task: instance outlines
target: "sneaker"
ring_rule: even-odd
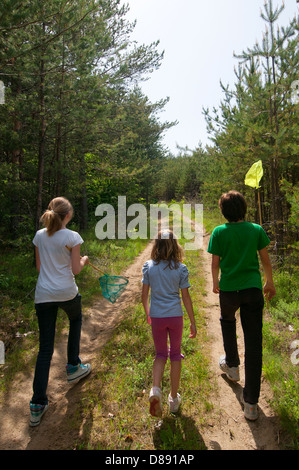
[[[226,362],[225,356],[221,356],[219,360],[219,366],[221,370],[225,373],[229,380],[233,381],[235,382],[240,380],[239,371],[239,367],[229,367]]]
[[[155,417],[161,417],[162,415],[162,406],[161,408],[162,393],[160,388],[155,386],[151,389],[150,394],[149,400],[150,404],[150,414]]]
[[[242,392],[241,398],[241,402],[244,406],[244,414],[245,418],[249,420],[254,421],[258,418],[258,411],[257,404],[253,404],[245,402],[244,397]]]
[[[90,364],[82,365],[84,364],[79,364],[76,366],[72,366],[74,365],[67,364],[66,368],[67,376],[67,381],[70,383],[76,383],[84,377],[86,377],[91,371],[91,366]]]
[[[169,409],[171,413],[176,413],[178,410],[180,406],[181,402],[181,398],[179,394],[178,393],[176,398],[172,398],[171,394],[170,393],[168,397]]]
[[[48,409],[48,405],[33,404],[34,403],[30,402],[30,426],[38,426],[40,423],[42,417],[47,410]]]

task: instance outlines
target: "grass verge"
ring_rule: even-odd
[[[264,335],[264,350],[263,369],[264,375],[270,384],[273,391],[273,397],[271,404],[273,408],[280,418],[284,429],[288,432],[292,440],[291,447],[294,451],[299,449],[299,343],[299,327],[298,314],[299,302],[297,296],[299,283],[298,272],[281,271],[274,274],[275,283],[277,287],[277,294],[271,303],[269,311],[266,311],[263,333]]]

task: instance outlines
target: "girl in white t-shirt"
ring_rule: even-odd
[[[69,383],[75,383],[90,373],[91,368],[90,364],[82,365],[79,356],[80,339],[82,319],[81,298],[75,280],[74,275],[79,273],[88,262],[88,256],[80,257],[80,245],[84,242],[79,234],[66,228],[73,215],[73,209],[71,203],[63,197],[57,197],[50,202],[48,208],[41,218],[44,228],[36,232],[33,242],[35,246],[36,266],[39,273],[35,293],[35,306],[38,319],[40,336],[39,343],[39,351],[36,363],[33,387],[33,394],[30,404],[30,425],[35,426],[39,424],[42,417],[48,407],[47,389],[51,359],[53,353],[56,321],[58,308],[62,308],[67,314],[70,321],[67,351],[67,379]]]

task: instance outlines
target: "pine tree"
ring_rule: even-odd
[[[0,193],[3,202],[0,207],[0,213],[6,230],[10,221],[9,231],[17,236],[21,226],[23,231],[31,230],[33,218],[37,229],[42,210],[51,198],[62,193],[74,201],[76,219],[83,228],[87,222],[88,197],[95,192],[87,178],[97,169],[110,167],[109,171],[101,171],[97,178],[93,178],[94,188],[99,188],[98,179],[102,178],[101,189],[107,191],[113,174],[127,174],[126,181],[130,181],[128,175],[143,171],[142,181],[149,181],[145,176],[150,160],[161,154],[159,139],[169,124],[159,124],[154,115],[161,110],[165,102],[149,104],[144,97],[132,94],[132,87],[159,66],[164,54],[158,51],[158,41],[148,45],[137,45],[129,38],[135,25],[126,19],[128,5],[120,5],[120,0],[71,0],[67,2],[59,0],[14,2],[10,0],[4,0],[0,5],[0,78],[6,86],[6,104],[0,107],[0,155],[3,184]],[[137,176],[131,180],[135,193],[141,196],[142,190],[136,190]],[[135,104],[140,118],[131,119]],[[135,130],[141,125],[140,136]],[[126,117],[122,122],[121,114]],[[132,148],[134,157],[129,153]]]
[[[267,113],[269,121],[268,125],[269,129],[264,147],[268,155],[270,167],[270,191],[271,217],[275,241],[276,253],[284,245],[284,200],[280,185],[280,181],[287,165],[293,161],[287,163],[286,159],[291,156],[285,154],[284,146],[287,130],[283,125],[283,121],[290,107],[286,100],[290,97],[290,87],[298,72],[298,54],[295,60],[295,51],[297,40],[292,41],[297,26],[296,17],[286,28],[278,26],[275,34],[275,26],[284,8],[284,4],[274,10],[272,0],[265,4],[261,16],[268,25],[264,34],[262,44],[255,43],[255,46],[237,57],[247,62],[257,58],[261,61],[264,72],[265,83],[264,88],[267,94]]]
[[[234,188],[246,193],[251,207],[257,206],[257,201],[252,200],[254,193],[244,186],[244,175],[254,162],[261,159],[263,163],[264,173],[261,190],[263,213],[263,222],[272,234],[276,254],[281,255],[284,246],[292,237],[289,232],[288,220],[290,208],[284,194],[289,190],[288,181],[292,181],[292,186],[296,184],[297,179],[296,172],[298,149],[298,115],[295,104],[291,100],[292,84],[298,75],[298,43],[295,34],[297,24],[295,18],[286,28],[278,27],[275,33],[275,27],[284,6],[273,9],[272,0],[265,4],[265,12],[261,15],[268,25],[261,44],[256,43],[254,47],[235,56],[240,60],[236,72],[237,81],[233,90],[221,85],[225,96],[219,107],[211,114],[208,108],[204,110],[208,128],[215,146],[209,150],[211,157],[209,168],[214,168],[216,162],[221,171],[214,181],[219,181],[222,192]],[[207,179],[213,187],[213,181],[207,174]],[[287,183],[282,186],[283,179]]]

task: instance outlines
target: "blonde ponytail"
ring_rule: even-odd
[[[60,230],[62,226],[62,223],[66,215],[71,211],[73,216],[73,208],[70,202],[66,198],[62,197],[57,197],[52,200],[49,204],[48,208],[42,216],[41,221],[44,227],[46,227],[49,236],[53,235],[56,231]]]

